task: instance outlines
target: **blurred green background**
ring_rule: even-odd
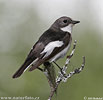
[[[28,71],[23,74],[20,78],[16,79],[12,79],[12,76],[17,69],[18,69],[25,59],[29,51],[33,45],[38,39],[41,34],[47,29],[48,29],[53,22],[58,18],[65,15],[77,20],[81,20],[81,23],[75,26],[73,32],[73,40],[77,39],[77,45],[75,53],[71,61],[70,71],[81,65],[82,61],[82,56],[86,56],[86,65],[84,70],[79,74],[74,76],[65,83],[60,84],[57,96],[53,96],[53,100],[84,100],[84,97],[103,97],[103,28],[102,30],[103,22],[103,0],[0,0],[0,97],[19,97],[17,96],[26,97],[24,96],[33,97],[40,97],[40,100],[47,100],[50,90],[47,80],[43,73],[39,72],[41,71],[36,70],[30,73]],[[65,58],[58,61],[59,65],[63,66],[65,59]]]

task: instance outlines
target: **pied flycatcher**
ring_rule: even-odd
[[[59,59],[60,58],[64,57],[68,51],[70,47],[72,39],[72,34],[71,36],[73,26],[81,21],[76,21],[71,19],[71,18],[64,16],[58,19],[52,24],[50,28],[43,33],[38,40],[34,45],[30,52],[29,53],[26,59],[22,65],[13,76],[13,78],[16,78],[21,76],[23,72],[24,72],[30,67],[29,71],[31,71],[39,67],[40,65],[45,63],[46,62],[47,62],[51,63]]]

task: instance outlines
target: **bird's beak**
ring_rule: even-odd
[[[81,22],[80,21],[76,21],[74,20],[73,19],[72,24],[76,24]]]

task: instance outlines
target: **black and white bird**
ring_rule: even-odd
[[[31,71],[39,67],[40,65],[45,63],[46,62],[47,62],[51,63],[59,59],[60,58],[64,57],[68,51],[70,47],[72,39],[72,34],[71,36],[72,30],[74,25],[80,22],[81,21],[76,21],[71,19],[71,18],[64,16],[60,18],[55,21],[48,30],[45,31],[34,45],[27,57],[24,63],[23,64],[17,71],[13,76],[13,78],[16,78],[22,75],[23,71],[24,72],[30,67],[29,71]]]

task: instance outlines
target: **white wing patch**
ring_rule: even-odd
[[[64,44],[63,41],[54,41],[52,42],[51,42],[48,44],[47,45],[43,51],[42,50],[41,54],[46,53],[44,57],[42,58],[44,58],[50,55],[54,49],[56,47],[60,47]]]
[[[61,28],[62,31],[72,33],[73,24],[69,24],[68,26]]]

